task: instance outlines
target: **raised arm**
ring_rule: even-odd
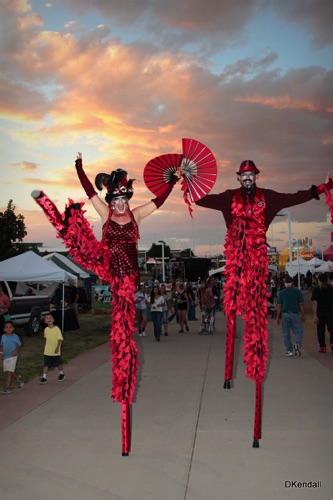
[[[98,196],[92,184],[88,178],[83,168],[82,163],[82,154],[78,152],[77,160],[76,158],[75,165],[78,177],[85,192],[92,203],[93,206],[101,218],[103,224],[105,223],[108,217],[109,211],[108,205],[102,201]]]

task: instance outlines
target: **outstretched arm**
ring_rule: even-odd
[[[166,200],[170,194],[174,186],[179,179],[181,174],[177,171],[169,184],[167,184],[165,189],[161,195],[153,199],[149,202],[141,206],[137,207],[133,209],[133,214],[138,225],[139,225],[142,219],[150,215],[158,208],[160,208]]]

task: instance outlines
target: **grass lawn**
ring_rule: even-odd
[[[62,357],[64,364],[77,356],[102,344],[108,342],[111,322],[110,314],[92,314],[88,312],[84,314],[80,314],[79,319],[80,329],[73,331],[68,331],[63,333],[64,341],[62,345]],[[42,373],[43,361],[43,355],[45,342],[42,330],[38,336],[32,337],[27,337],[24,332],[23,328],[18,328],[14,331],[19,336],[22,343],[21,351],[18,359],[16,373],[21,376],[23,381],[26,382]],[[5,374],[1,368],[0,377],[0,387],[5,386]]]

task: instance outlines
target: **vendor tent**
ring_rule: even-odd
[[[293,277],[297,274],[304,275],[309,271],[313,273],[317,272],[318,267],[324,262],[322,260],[317,258],[313,258],[309,260],[305,260],[301,258],[296,258],[298,259],[293,260],[291,264],[290,263],[286,264],[286,270],[291,277]]]
[[[32,251],[27,252],[22,254],[8,259],[4,261],[0,262],[0,279],[8,281],[16,281],[42,283],[43,282],[50,282],[54,281],[67,283],[72,282],[77,282],[77,279],[75,275],[65,271],[53,263],[47,261]]]
[[[225,270],[225,266],[223,266],[218,268],[210,270],[209,273],[209,277],[213,276],[215,274],[219,273],[223,273]],[[277,271],[277,266],[273,264],[269,264],[268,268],[270,272],[271,271]]]
[[[219,273],[223,273],[225,269],[225,266],[220,267],[215,269],[210,270],[209,273],[209,277],[210,277],[215,274]]]
[[[305,276],[308,271],[313,272],[315,266],[308,263],[310,261],[306,261],[302,258],[298,258],[294,260],[293,259],[292,263],[287,263],[285,267],[286,271],[288,272],[289,276],[293,277],[297,275],[297,274],[301,275],[304,274]]]
[[[324,261],[320,266],[315,269],[315,271],[316,273],[320,273],[333,272],[333,261]]]
[[[305,261],[307,262],[309,266],[315,266],[315,268],[319,266],[323,263],[323,260],[319,258],[315,257],[312,258],[312,259]]]
[[[333,261],[333,245],[330,245],[325,251],[324,249],[323,256],[323,260],[326,261]]]
[[[4,261],[0,262],[0,280],[19,282],[32,282],[37,283],[58,282],[63,284],[63,295],[62,326],[62,332],[64,329],[64,296],[65,284],[73,283],[77,283],[77,279],[75,275],[65,271],[57,266],[53,263],[47,261],[33,252],[29,251],[22,254],[8,259]]]
[[[60,253],[55,252],[45,256],[43,258],[49,262],[52,262],[62,269],[73,274],[78,277],[85,279],[91,276],[80,267],[71,260]]]

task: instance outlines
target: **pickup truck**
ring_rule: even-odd
[[[41,328],[43,318],[50,309],[50,298],[46,295],[37,295],[33,288],[28,288],[26,294],[16,292],[18,283],[9,281],[1,281],[3,292],[10,298],[10,305],[9,312],[11,320],[15,326],[24,326],[27,336],[33,336],[38,334]]]

